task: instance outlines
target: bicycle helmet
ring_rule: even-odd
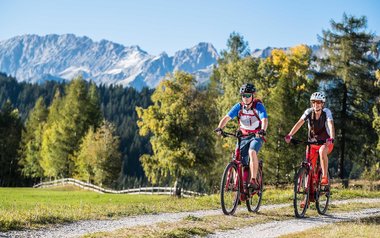
[[[252,84],[246,83],[248,84],[243,84],[240,89],[240,94],[249,93],[255,93],[256,91],[256,89],[254,85]]]
[[[320,101],[325,102],[326,98],[324,93],[322,92],[315,92],[311,95],[310,100],[311,101],[317,100]]]

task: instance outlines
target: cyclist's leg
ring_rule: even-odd
[[[330,154],[333,149],[333,144],[331,144],[328,146],[324,144],[324,145],[321,146],[319,150],[320,162],[321,162],[322,174],[323,176],[327,176],[328,166],[328,154]]]
[[[331,152],[333,148],[333,144],[328,145],[330,146],[324,145],[322,145],[319,151],[320,160],[321,164],[322,172],[322,179],[321,184],[323,185],[327,185],[328,183],[328,154],[331,153]]]
[[[325,177],[327,176],[328,164],[328,155],[327,157],[328,151],[328,147],[326,145],[322,145],[319,150],[319,155],[321,164],[322,172],[322,176]]]
[[[251,180],[254,179],[256,179],[258,170],[258,157],[257,155],[263,143],[263,139],[261,138],[254,138],[250,143],[249,151],[250,161]]]
[[[249,149],[250,163],[249,165],[251,173],[251,181],[252,179],[257,177],[258,166],[258,162],[257,153],[255,150]]]
[[[249,154],[248,149],[249,151],[249,146],[250,140],[242,139],[241,141],[240,148],[240,152],[241,160],[243,165],[248,166],[249,164]],[[238,146],[236,143],[236,148],[238,148]]]
[[[318,180],[317,165],[316,167],[318,157],[318,153],[320,146],[318,145],[310,145],[310,153],[309,158],[312,165],[312,172],[310,175],[312,176],[311,180],[315,182]],[[314,200],[315,198],[314,189],[310,189],[310,192],[309,203],[316,201]],[[309,184],[310,187],[311,185],[311,188],[314,188],[313,184]],[[304,204],[305,202],[305,201],[303,202]],[[302,202],[301,204],[302,207]],[[308,181],[310,181],[309,179]]]
[[[311,145],[309,158],[312,165],[313,172],[315,173],[317,168],[316,167],[318,157],[320,146],[321,145]]]

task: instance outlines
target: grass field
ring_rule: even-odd
[[[24,188],[0,188],[0,230],[2,231],[26,228],[34,228],[56,223],[69,222],[90,219],[110,219],[130,215],[152,214],[164,212],[172,212],[213,209],[219,209],[219,195],[214,195],[192,198],[182,198],[180,199],[169,196],[159,195],[139,195],[117,194],[103,194],[87,191],[79,190],[75,187],[59,187],[57,188],[44,189]],[[263,200],[263,204],[292,203],[292,189],[283,190],[268,188],[264,191]],[[362,190],[350,190],[334,189],[332,192],[332,199],[336,200],[353,198],[366,197],[371,198],[380,197],[380,191],[374,192]]]
[[[322,227],[311,229],[303,232],[295,233],[290,234],[285,236],[281,236],[281,238],[301,238],[314,237],[337,238],[375,238],[379,237],[380,225],[380,216],[374,216],[376,217],[364,218],[355,220],[347,222],[343,222],[334,224],[327,225]]]

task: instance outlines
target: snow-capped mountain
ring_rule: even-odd
[[[178,70],[185,71],[194,75],[199,83],[203,83],[208,80],[211,75],[213,67],[217,62],[219,55],[211,43],[200,43],[194,47],[176,52],[173,56],[169,56],[164,52],[157,56],[151,55],[136,46],[127,47],[107,40],[96,42],[87,37],[79,37],[72,34],[58,35],[52,34],[47,36],[29,35],[19,36],[0,42],[0,71],[14,77],[19,81],[36,82],[42,82],[48,80],[70,80],[78,75],[82,75],[84,79],[91,80],[98,84],[121,84],[125,86],[131,86],[139,90],[145,86],[155,88],[167,73],[172,73]],[[264,49],[257,49],[252,52],[252,57],[265,58],[269,56],[274,48],[268,47]],[[323,58],[327,53],[318,45],[309,46],[317,58]],[[380,50],[379,36],[375,40]],[[279,48],[288,51],[289,47]]]
[[[96,42],[87,37],[78,37],[72,34],[59,35],[54,34],[45,36],[31,35],[19,36],[0,42],[0,71],[16,77],[18,81],[37,82],[48,80],[69,80],[78,75],[82,75],[84,79],[92,80],[98,84],[121,84],[125,86],[130,86],[140,89],[145,86],[154,88],[167,73],[182,70],[194,74],[200,83],[208,79],[211,74],[213,65],[215,65],[219,56],[215,48],[210,43],[201,43],[191,48],[176,52],[173,56],[169,56],[165,53],[155,56],[149,54],[136,46],[127,47],[107,40]]]

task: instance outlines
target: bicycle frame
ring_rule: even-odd
[[[243,183],[240,183],[240,191],[242,191],[240,195],[240,201],[246,201],[247,197],[247,195],[253,196],[257,192],[254,192],[250,194],[247,189],[245,185],[244,187],[244,182],[248,183],[247,179],[249,175],[248,173],[246,177],[244,174],[244,170],[247,169],[249,173],[249,165],[247,166],[243,165],[241,155],[241,141],[242,135],[236,135],[231,133],[223,132],[224,136],[229,136],[237,138],[238,142],[238,145],[232,157],[232,162],[236,165],[239,178],[240,181],[243,181]],[[258,172],[260,168],[262,171],[262,160],[259,160],[259,165]],[[260,137],[261,136],[255,133],[252,133],[250,136]],[[236,183],[235,186],[237,186]],[[260,182],[262,181],[257,181]]]
[[[316,202],[316,206],[319,214],[325,214],[327,209],[330,195],[330,190],[329,185],[323,186],[320,185],[320,178],[322,175],[322,169],[320,164],[320,160],[319,153],[314,163],[313,159],[314,160],[311,156],[312,145],[323,145],[326,141],[309,142],[301,141],[294,139],[290,140],[294,144],[306,144],[306,156],[302,163],[300,167],[297,171],[294,183],[294,200],[293,200],[295,212],[296,217],[300,218],[304,216],[310,202]],[[300,207],[297,202],[302,200]],[[299,195],[302,198],[298,198]]]
[[[232,154],[232,159],[227,165],[223,174],[221,184],[221,204],[224,214],[229,215],[233,215],[235,212],[237,207],[240,202],[245,202],[247,206],[248,211],[253,212],[258,212],[261,202],[263,185],[262,187],[262,160],[259,161],[257,179],[258,179],[259,187],[258,189],[254,189],[247,186],[250,178],[249,173],[249,166],[245,166],[242,162],[241,149],[241,137],[245,136],[247,135],[235,134],[227,133],[222,131],[222,135],[225,137],[229,136],[237,138],[238,142],[238,146]],[[247,136],[260,136],[259,134],[253,133]]]
[[[302,163],[301,166],[306,168],[308,173],[308,181],[307,185],[309,189],[310,193],[310,196],[313,200],[311,200],[312,202],[315,198],[316,192],[318,185],[319,181],[317,177],[321,170],[319,154],[316,160],[315,167],[313,167],[313,165],[311,155],[311,145],[313,144],[308,144],[306,149],[306,155],[305,159]]]

